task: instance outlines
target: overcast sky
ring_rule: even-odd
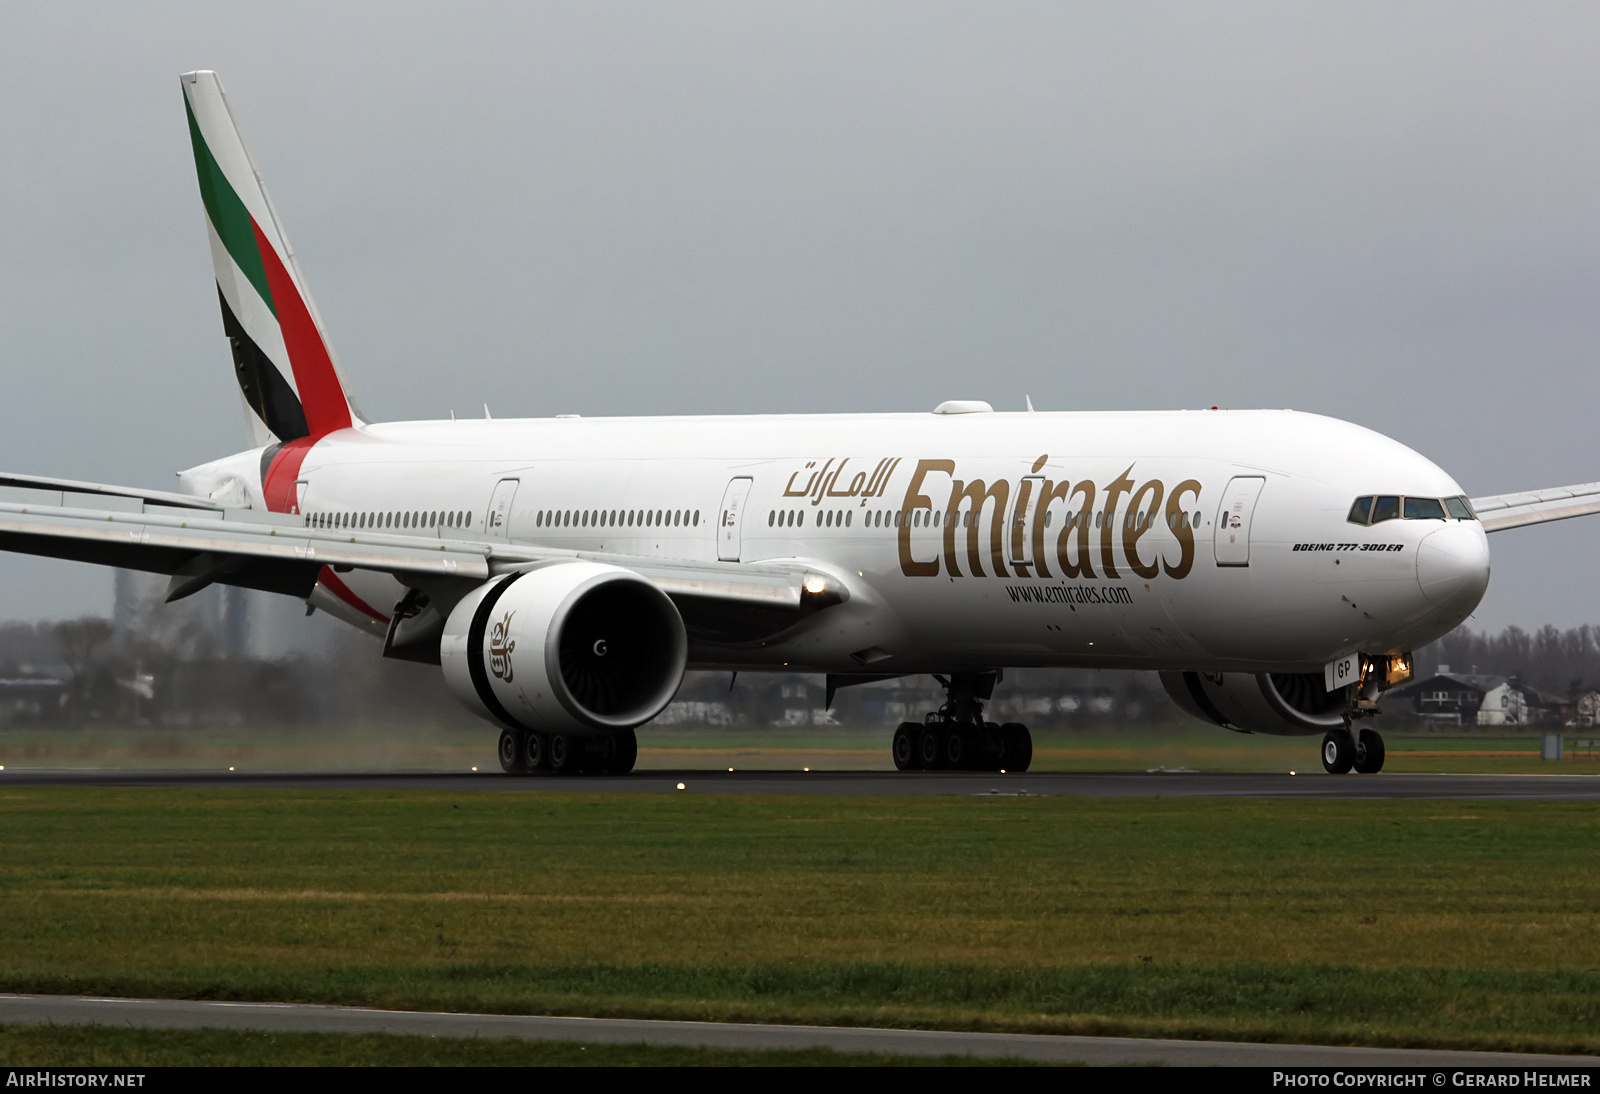
[[[292,4],[4,5],[0,15],[0,469],[165,488],[176,470],[245,447],[243,424],[220,324],[177,75],[195,67],[219,69],[363,408],[375,419],[437,417],[490,404],[496,415],[923,410],[948,397],[1046,409],[1292,407],[1357,421],[1421,450],[1477,495],[1600,479],[1600,63],[1600,7],[1592,4],[667,4]],[[1472,626],[1600,623],[1600,518],[1495,535],[1493,585]],[[109,609],[109,574],[73,564],[0,558],[0,619],[65,616]]]

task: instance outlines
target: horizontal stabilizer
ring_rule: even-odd
[[[59,506],[110,504],[110,499],[201,510],[220,511],[225,507],[217,502],[182,493],[151,490],[36,476],[0,473],[0,503],[9,501]]]

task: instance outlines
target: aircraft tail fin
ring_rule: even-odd
[[[361,423],[294,254],[240,132],[217,73],[196,70],[180,77],[223,317],[253,443],[260,445],[318,436]]]

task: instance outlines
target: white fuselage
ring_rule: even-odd
[[[1312,671],[1347,652],[1392,653],[1413,649],[1449,631],[1475,608],[1488,582],[1488,552],[1483,527],[1473,520],[1397,519],[1365,527],[1346,520],[1356,496],[1386,494],[1443,498],[1463,493],[1442,469],[1399,443],[1347,422],[1289,411],[1187,411],[1150,413],[999,413],[497,420],[394,423],[337,431],[312,445],[296,476],[295,508],[313,528],[369,527],[433,538],[510,543],[644,559],[744,562],[798,558],[844,582],[851,597],[766,646],[692,649],[697,667],[899,673],[1009,666],[1077,666],[1214,671]],[[339,574],[347,589],[317,588],[312,603],[362,626],[380,627],[402,589],[385,574]],[[189,488],[207,494],[231,478],[263,506],[259,450],[184,473]]]

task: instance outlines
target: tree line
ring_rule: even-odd
[[[1418,679],[1436,673],[1443,664],[1453,673],[1514,677],[1544,692],[1569,698],[1583,689],[1600,687],[1600,627],[1587,625],[1563,629],[1548,624],[1532,632],[1512,625],[1494,633],[1460,628],[1415,654],[1415,669]]]

